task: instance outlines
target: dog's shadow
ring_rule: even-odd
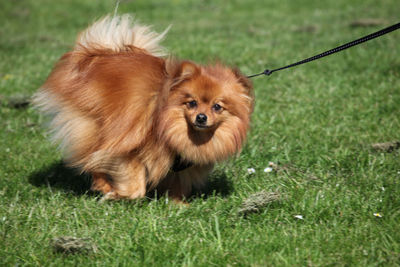
[[[76,169],[70,168],[65,165],[62,161],[54,163],[49,166],[30,175],[29,182],[33,185],[39,187],[48,187],[77,195],[92,194],[96,194],[90,190],[91,182],[91,177],[86,174],[82,174]]]
[[[98,196],[99,193],[91,191],[91,178],[89,174],[80,173],[77,169],[69,168],[61,161],[53,164],[43,169],[31,174],[29,178],[29,182],[36,187],[48,187],[76,195],[89,195]],[[205,187],[201,189],[195,189],[190,199],[197,198],[203,198],[205,199],[215,195],[223,197],[230,195],[233,187],[231,182],[223,171],[217,170],[210,175],[209,180]],[[154,199],[157,194],[153,189],[147,196],[150,199]]]
[[[222,170],[214,170],[210,175],[206,184],[204,188],[198,189],[194,189],[193,192],[192,196],[189,198],[191,199],[199,197],[206,199],[212,196],[219,196],[224,198],[230,195],[233,189],[233,185],[232,182],[226,175]]]

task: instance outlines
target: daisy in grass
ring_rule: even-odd
[[[254,174],[256,172],[254,168],[248,168],[247,171],[248,174]]]

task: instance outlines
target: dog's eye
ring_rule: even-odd
[[[223,108],[218,104],[214,104],[212,108],[215,110],[213,111],[219,111]]]
[[[193,100],[189,102],[188,101],[187,105],[189,108],[193,108],[197,107],[197,102],[194,100]]]

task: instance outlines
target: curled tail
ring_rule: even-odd
[[[159,44],[164,38],[170,27],[169,27],[160,34],[152,31],[150,26],[141,25],[135,21],[131,15],[126,14],[121,16],[107,16],[91,25],[87,29],[80,33],[77,39],[75,50],[79,51],[82,47],[86,50],[108,49],[114,52],[121,52],[129,50],[133,46],[142,49],[155,56],[166,56],[167,54],[164,48]]]

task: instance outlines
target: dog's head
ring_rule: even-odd
[[[221,160],[240,151],[249,127],[250,117],[253,110],[254,98],[251,82],[238,71],[219,64],[208,66],[200,66],[188,61],[179,62],[171,60],[167,62],[166,72],[168,76],[160,111],[158,134],[177,153],[185,159],[200,164],[204,164]]]

